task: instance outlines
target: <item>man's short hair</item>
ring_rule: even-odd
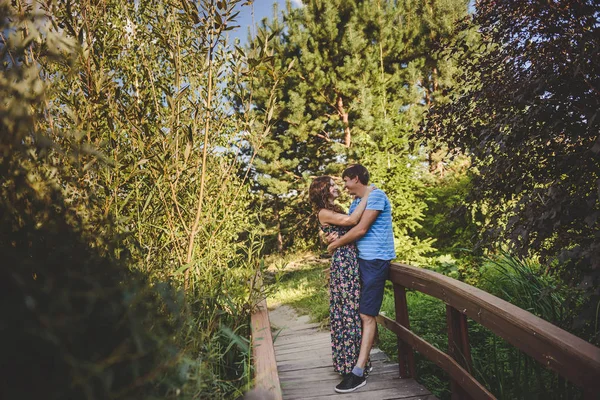
[[[347,167],[344,171],[342,175],[342,180],[346,177],[353,179],[357,177],[362,184],[367,185],[369,182],[369,173],[365,167],[359,164],[354,164]]]

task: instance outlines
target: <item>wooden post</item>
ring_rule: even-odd
[[[448,354],[465,369],[472,374],[472,362],[468,337],[467,317],[451,306],[447,304],[446,308],[447,312],[448,342]],[[451,385],[452,399],[472,399],[456,380],[451,380]]]
[[[399,338],[398,339],[398,358],[400,378],[416,378],[416,373],[414,357],[414,353],[412,349],[409,345]],[[405,287],[394,283],[395,310],[396,316],[396,322],[408,329],[410,329],[408,310]]]

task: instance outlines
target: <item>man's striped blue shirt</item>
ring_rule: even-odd
[[[363,237],[356,242],[358,248],[359,258],[366,260],[372,260],[376,259],[385,260],[392,260],[396,258],[392,225],[391,204],[385,193],[381,189],[376,189],[368,196],[366,210],[376,210],[380,212],[376,219]],[[351,204],[349,210],[350,215],[361,201],[358,197]]]

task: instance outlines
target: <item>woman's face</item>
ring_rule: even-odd
[[[329,190],[330,196],[331,194],[332,199],[337,199],[339,196],[339,189],[338,187],[332,179],[330,182]]]

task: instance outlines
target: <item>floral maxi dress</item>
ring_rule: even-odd
[[[361,321],[359,313],[360,281],[358,266],[358,254],[356,245],[352,243],[339,248],[333,253],[330,269],[330,322],[333,366],[335,371],[341,374],[349,374],[357,362],[360,350],[361,334]],[[327,234],[335,232],[340,236],[347,232],[348,228],[332,225],[321,226],[322,231]]]

